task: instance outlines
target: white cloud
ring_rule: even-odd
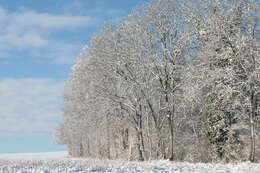
[[[52,79],[37,79],[29,78],[15,79],[9,78],[7,79],[0,79],[0,84],[0,136],[6,135],[19,134],[36,134],[40,133],[51,132],[56,125],[57,121],[61,118],[62,94],[63,81],[59,81]]]
[[[38,51],[38,54],[44,54],[44,52],[56,52],[57,56],[69,51],[57,52],[62,51],[60,47],[63,46],[68,47],[72,45],[68,43],[65,43],[57,38],[55,38],[55,33],[65,31],[67,30],[72,31],[79,28],[86,28],[94,26],[98,23],[98,19],[94,17],[84,15],[80,16],[64,15],[58,15],[47,13],[39,13],[35,11],[29,10],[24,10],[16,13],[10,12],[6,10],[0,6],[0,47],[1,55],[10,55],[10,52],[24,50],[30,53]],[[50,56],[55,61],[62,63],[62,62],[57,60],[61,57]],[[71,58],[77,55],[70,53]],[[56,46],[59,50],[52,51]],[[80,49],[77,50],[80,51]]]
[[[11,22],[21,27],[37,27],[45,29],[68,29],[81,27],[85,27],[93,24],[93,18],[89,16],[73,16],[59,15],[55,15],[47,13],[38,13],[34,11],[26,11],[21,13],[13,14],[10,16],[11,20]]]
[[[89,27],[98,26],[103,15],[104,16],[109,16],[115,19],[117,21],[111,20],[110,21],[117,24],[119,20],[118,17],[124,13],[123,10],[99,8],[91,9],[86,11],[83,1],[78,0],[74,0],[66,5],[65,6],[65,14],[59,15],[48,13],[41,13],[26,8],[16,12],[11,12],[5,9],[0,6],[0,59],[5,59],[5,61],[1,61],[1,63],[8,63],[8,59],[16,56],[15,52],[26,52],[27,55],[35,56],[35,61],[47,61],[52,63],[71,64],[79,54],[83,45],[74,41],[74,46],[65,39],[57,37],[65,31],[66,31],[66,38],[73,38],[79,29],[85,28],[87,33]]]
[[[30,48],[38,48],[46,45],[48,41],[41,36],[38,32],[32,31],[26,31],[23,33],[6,33],[1,35],[1,32],[0,35],[0,49],[5,50],[21,49]]]

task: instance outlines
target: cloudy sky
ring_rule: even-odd
[[[0,153],[27,152],[40,152],[64,150],[65,146],[56,145],[52,143],[52,132],[54,128],[61,119],[61,111],[63,103],[62,96],[62,87],[69,74],[71,67],[80,53],[83,46],[89,44],[90,38],[104,22],[108,21],[118,23],[122,17],[126,16],[133,8],[147,1],[145,0],[47,0],[42,1],[30,0],[0,0]]]

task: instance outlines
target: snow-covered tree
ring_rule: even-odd
[[[235,1],[225,0],[198,1],[156,0],[134,10],[117,25],[106,24],[92,37],[90,46],[84,46],[82,55],[78,59],[64,88],[64,99],[63,118],[56,130],[58,141],[68,145],[69,153],[74,156],[116,159],[142,160],[159,159],[201,161],[213,161],[222,160],[229,161],[249,158],[250,162],[260,158],[260,153],[255,143],[260,139],[258,135],[259,131],[258,122],[260,88],[259,81],[260,66],[259,49],[259,5],[256,1],[240,0]]]

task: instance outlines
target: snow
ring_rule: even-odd
[[[86,173],[90,172],[101,173],[107,173],[111,172],[116,173],[160,173],[260,173],[260,167],[259,163],[250,163],[226,164],[210,164],[198,163],[194,164],[190,163],[179,163],[167,161],[160,161],[138,162],[117,161],[86,159],[72,158],[68,157],[67,152],[54,152],[56,153],[51,153],[13,154],[0,154],[0,173]]]
[[[0,159],[43,159],[60,158],[64,158],[68,156],[68,152],[66,151],[60,151],[58,152],[50,152],[34,153],[20,153],[4,154],[0,154]]]

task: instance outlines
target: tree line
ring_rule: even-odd
[[[92,37],[90,46],[85,46],[75,65],[73,65],[71,74],[64,87],[64,100],[63,117],[55,131],[55,136],[59,142],[67,145],[70,155],[77,157],[83,157],[134,160],[144,161],[148,160],[167,159],[177,161],[206,162],[231,161],[253,161],[260,160],[260,110],[260,19],[260,3],[256,0],[189,0],[185,1],[171,0],[155,0],[136,8],[117,25],[107,23]]]

